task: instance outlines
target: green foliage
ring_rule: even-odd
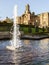
[[[35,32],[39,32],[39,29],[37,25],[35,28]]]
[[[43,33],[45,30],[44,26],[42,29]]]
[[[49,27],[47,27],[47,32],[49,32]]]
[[[39,35],[44,34],[48,31],[47,30],[49,31],[49,27],[45,29],[43,26],[43,28],[35,27],[37,28],[27,25],[29,26],[24,25],[26,26],[20,26],[20,30],[24,32],[24,34],[30,34],[28,33],[35,34],[41,34]]]
[[[27,34],[28,32],[28,28],[26,27],[24,28],[23,29],[24,33]]]
[[[10,31],[11,27],[12,27],[13,23],[12,23],[0,22],[0,31]]]
[[[35,28],[32,28],[32,34],[36,33],[35,32]]]
[[[30,33],[32,33],[32,30],[30,25],[29,24],[28,31]]]

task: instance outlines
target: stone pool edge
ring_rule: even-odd
[[[44,35],[40,36],[36,35],[32,36],[28,35],[23,35],[25,36],[20,36],[20,39],[23,40],[40,40],[44,39],[49,38],[49,36],[48,35]]]

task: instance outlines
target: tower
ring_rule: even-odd
[[[29,4],[27,4],[25,10],[26,15],[28,13],[30,13],[30,8]]]

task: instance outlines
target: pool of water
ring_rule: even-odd
[[[37,41],[33,40],[21,40],[21,41],[23,45],[22,47],[18,48],[16,48],[16,49],[12,51],[11,49],[11,51],[4,48],[7,46],[11,44],[10,40],[3,41],[5,40],[0,41],[0,65],[49,65],[49,39],[44,39],[42,40],[38,40],[40,41],[35,40]],[[12,40],[11,39],[11,41],[12,41]]]

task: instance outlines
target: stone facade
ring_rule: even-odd
[[[17,24],[23,24],[27,25],[31,24],[37,26],[42,27],[45,26],[43,27],[49,26],[49,13],[48,12],[39,14],[37,15],[35,15],[35,12],[30,13],[32,12],[30,12],[30,7],[28,3],[25,8],[25,11],[23,15],[19,17],[16,18],[17,22]]]
[[[49,26],[49,13],[47,12],[45,13],[43,13],[39,15],[40,19],[40,27],[42,27],[45,26],[43,27]]]

